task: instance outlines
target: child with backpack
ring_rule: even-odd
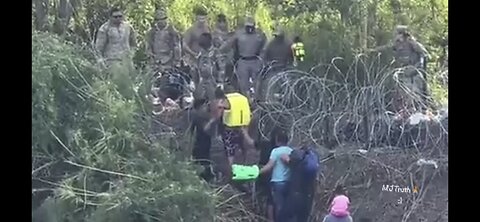
[[[334,192],[335,197],[333,199],[330,208],[330,213],[324,218],[323,222],[353,222],[353,220],[351,216],[350,215],[349,209],[350,201],[348,197],[346,195],[346,191],[343,186],[338,185],[340,186],[337,186]]]

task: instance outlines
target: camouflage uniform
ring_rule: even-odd
[[[97,51],[109,66],[113,61],[122,61],[126,59],[132,59],[132,47],[136,47],[136,38],[135,33],[131,25],[125,22],[120,23],[118,27],[114,26],[110,21],[103,24],[98,31],[96,38],[95,46]]]
[[[425,61],[428,55],[428,53],[424,46],[420,43],[416,41],[413,37],[407,34],[407,26],[398,26],[396,29],[397,35],[393,44],[393,50],[395,61],[396,67],[401,67],[405,68],[399,77],[399,81],[403,83],[410,91],[414,92],[423,97],[423,102],[427,102],[428,92],[427,84],[426,79],[426,66]]]
[[[395,39],[393,49],[395,59],[398,66],[406,66],[410,65],[419,68],[424,68],[421,60],[427,58],[427,52],[424,46],[418,42],[411,36],[405,38],[402,34],[406,32],[406,27],[400,26],[396,28],[398,34]]]
[[[213,34],[213,43],[214,47],[220,50],[222,46],[226,44],[233,34],[234,33],[230,33],[226,30],[222,29],[217,26],[217,28],[213,31],[212,36]],[[229,69],[228,65],[229,66],[233,66],[232,62],[233,58],[233,50],[229,49],[228,51],[224,52],[219,51],[220,54],[221,52],[221,63],[225,65],[224,66],[220,68],[222,72],[226,75],[227,75],[227,69]],[[223,80],[224,82],[231,78],[230,74],[229,76],[225,76],[226,79]]]
[[[130,24],[123,22],[116,26],[110,21],[102,25],[98,31],[95,43],[95,47],[105,65],[109,70],[112,76],[112,80],[118,87],[119,92],[125,97],[130,98],[133,94],[132,82],[131,77],[134,71],[133,59],[133,52],[132,48],[136,46],[136,36],[135,32]]]
[[[180,36],[178,32],[166,21],[167,17],[164,11],[158,11],[155,18],[158,23],[154,25],[147,35],[146,42],[146,48],[147,54],[150,58],[152,67],[155,70],[162,70],[166,68],[170,68],[174,66],[179,61],[180,57]]]
[[[224,75],[223,71],[220,67],[224,66],[222,55],[215,47],[211,46],[209,49],[205,49],[201,48],[199,53],[198,62],[199,79],[199,83],[196,89],[195,98],[205,98],[209,100],[214,99],[215,95],[215,91],[217,83],[222,83],[223,81]]]
[[[236,75],[241,93],[250,97],[250,83],[249,79],[251,78],[254,84],[256,92],[259,86],[256,80],[257,76],[260,72],[262,68],[262,63],[259,57],[262,52],[266,42],[266,37],[264,33],[257,29],[254,29],[255,25],[255,20],[251,17],[246,17],[245,30],[238,30],[234,35],[230,43],[230,47],[233,47],[236,52],[234,53],[238,54],[239,58],[236,69]],[[252,32],[247,32],[247,29],[252,29]]]
[[[183,47],[186,53],[185,54],[185,58],[186,63],[194,68],[196,68],[195,67],[197,63],[197,58],[200,51],[199,40],[201,34],[206,33],[210,33],[210,30],[208,26],[204,26],[204,27],[197,25],[199,24],[194,24],[193,26],[186,30],[183,40]]]

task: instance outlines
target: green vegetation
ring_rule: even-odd
[[[188,163],[174,158],[170,152],[158,144],[151,144],[144,136],[148,123],[140,117],[145,114],[140,102],[123,99],[112,83],[107,79],[102,79],[102,73],[97,70],[91,62],[79,56],[82,52],[73,45],[63,43],[60,39],[49,34],[34,33],[32,45],[32,68],[33,72],[32,95],[32,140],[33,164],[34,170],[47,163],[52,165],[33,173],[32,177],[37,181],[43,181],[47,185],[54,185],[54,200],[47,201],[42,207],[50,211],[57,207],[56,216],[50,215],[48,221],[80,221],[84,218],[90,221],[212,221],[215,197],[214,192],[197,178],[194,168]]]
[[[448,0],[423,1],[419,0],[300,0],[296,1],[262,0],[255,1],[221,0],[151,0],[126,1],[117,0],[35,0],[33,22],[36,30],[32,34],[32,171],[34,219],[49,221],[188,221],[242,221],[240,217],[235,219],[232,215],[219,216],[219,208],[225,197],[202,182],[187,157],[180,158],[160,144],[150,142],[147,137],[149,107],[144,101],[144,86],[148,76],[139,71],[139,75],[133,80],[137,95],[131,100],[124,99],[115,87],[110,76],[97,67],[90,49],[96,31],[108,18],[108,11],[112,5],[120,5],[125,8],[128,20],[138,32],[139,45],[134,62],[141,71],[145,64],[144,37],[150,27],[156,7],[165,6],[171,21],[179,31],[183,31],[193,23],[193,8],[202,5],[208,10],[212,26],[217,13],[226,13],[231,28],[239,26],[247,13],[254,15],[260,27],[269,35],[276,21],[285,26],[288,34],[300,34],[305,41],[307,52],[306,60],[309,65],[328,63],[335,57],[345,57],[345,64],[351,64],[356,54],[390,41],[395,24],[408,24],[416,38],[426,46],[430,53],[430,85],[435,100],[444,102],[449,95],[445,85],[440,84],[441,60],[444,39],[448,36]],[[385,65],[391,58],[388,52],[379,57]],[[42,10],[38,5],[44,1],[50,10]],[[341,69],[346,70],[349,65],[342,65]],[[52,196],[45,200],[45,194]]]

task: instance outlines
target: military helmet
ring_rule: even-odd
[[[155,19],[160,20],[162,20],[167,19],[167,15],[165,11],[160,9],[161,10],[157,10],[155,14]]]
[[[404,25],[398,25],[395,30],[396,30],[396,33],[401,34],[407,33],[408,31],[408,27]]]
[[[255,26],[255,21],[253,17],[251,16],[246,16],[245,21],[245,26]]]
[[[274,28],[273,35],[283,35],[285,34],[284,29],[280,26],[278,26]]]

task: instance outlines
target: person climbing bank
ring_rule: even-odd
[[[197,66],[199,74],[199,82],[196,88],[195,98],[206,98],[210,101],[214,99],[215,95],[215,88],[219,86],[223,86],[224,73],[222,72],[225,70],[220,67],[224,67],[222,55],[219,53],[218,49],[213,46],[212,41],[212,35],[209,33],[204,33],[200,36],[199,40],[200,52],[199,50],[198,61]]]
[[[287,198],[285,208],[282,212],[279,222],[288,222],[294,218],[296,222],[308,222],[313,200],[316,180],[320,166],[319,157],[313,146],[305,141],[302,146],[293,150],[289,156],[285,155],[281,157],[284,162],[288,164],[291,172],[288,197]]]
[[[212,118],[209,122],[209,124],[213,124],[217,120],[221,120],[220,131],[224,145],[225,152],[228,160],[229,168],[226,173],[230,179],[231,177],[231,166],[233,165],[235,156],[237,150],[241,149],[242,153],[242,163],[245,163],[247,157],[248,149],[254,145],[254,141],[250,136],[248,132],[248,127],[251,120],[251,112],[249,102],[247,97],[233,90],[230,86],[226,86],[225,91],[219,88],[217,88],[215,92],[216,100],[212,101]]]
[[[208,182],[214,178],[214,175],[212,171],[210,149],[211,151],[212,142],[211,137],[213,132],[213,128],[212,124],[207,124],[209,120],[207,100],[203,99],[194,100],[193,108],[194,108],[191,116],[192,118],[192,124],[190,130],[195,135],[194,140],[194,144],[192,152],[192,156],[195,163],[200,165],[204,167],[203,171],[200,175],[204,180]]]
[[[272,172],[271,181],[270,179],[272,192],[274,207],[274,221],[281,221],[281,217],[283,209],[285,205],[289,190],[290,170],[286,163],[282,160],[282,156],[288,155],[294,150],[287,145],[289,140],[287,134],[284,132],[279,132],[276,136],[276,143],[277,147],[272,150],[268,163],[260,169],[260,175],[265,173]]]

